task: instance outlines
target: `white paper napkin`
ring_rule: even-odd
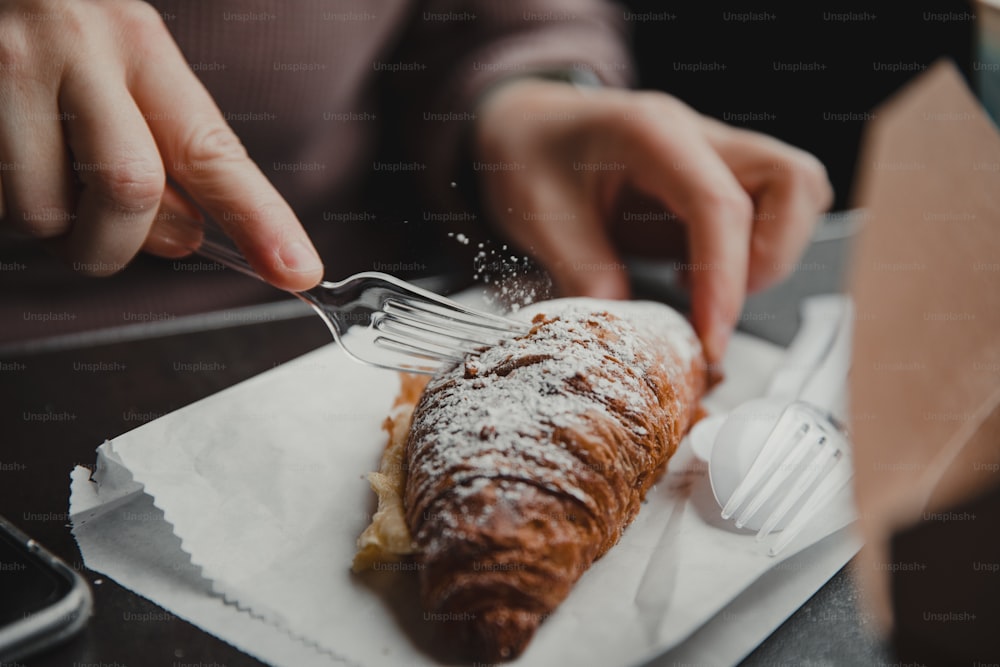
[[[355,541],[375,506],[363,475],[376,467],[385,437],[380,426],[398,389],[397,375],[355,364],[331,345],[102,444],[92,481],[84,467],[73,471],[71,517],[86,564],[261,659],[279,665],[404,665],[437,664],[420,646],[442,622],[424,619],[417,598],[414,572],[384,572],[355,577],[349,571]],[[649,659],[681,643],[781,561],[851,522],[846,494],[824,520],[777,559],[766,556],[766,546],[721,521],[702,465],[683,444],[662,481],[652,490],[638,518],[615,548],[583,576],[570,596],[543,626],[517,665],[549,665],[569,661],[582,665],[626,665]],[[706,403],[722,410],[761,392],[781,355],[780,348],[737,334],[725,362],[727,381]],[[731,632],[702,643],[716,655],[743,656],[851,556],[858,546],[844,533],[830,539],[838,556],[814,561],[823,565],[788,597],[777,597],[762,618],[772,619],[756,633]],[[735,641],[720,652],[728,636]]]

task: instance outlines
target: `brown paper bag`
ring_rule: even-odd
[[[1000,403],[1000,135],[951,63],[940,61],[878,111],[868,130],[860,166],[859,206],[867,209],[867,223],[859,238],[851,274],[851,289],[857,313],[853,362],[850,383],[852,431],[855,443],[856,494],[866,546],[859,564],[860,582],[885,630],[892,624],[889,600],[889,539],[893,533],[921,521],[949,520],[948,509],[1000,485],[1000,420],[992,416]],[[1000,526],[979,524],[966,516],[968,530],[1000,535]]]

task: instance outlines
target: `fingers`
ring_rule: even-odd
[[[149,126],[161,152],[167,172],[230,235],[253,266],[268,282],[285,289],[300,290],[312,287],[322,278],[323,268],[318,255],[292,210],[250,158],[202,85],[186,65],[176,45],[165,39],[148,45],[148,50],[137,55],[137,61],[147,57],[162,62],[156,77],[133,75],[130,82],[137,102],[150,118]],[[180,99],[176,91],[185,91]]]
[[[40,239],[53,238],[66,233],[72,225],[74,183],[60,123],[55,89],[37,82],[4,77],[0,91],[0,99],[15,100],[15,104],[7,104],[0,120],[0,176],[3,180],[0,219],[27,235]]]
[[[712,121],[707,129],[707,135],[742,185],[755,199],[754,223],[749,253],[748,290],[755,291],[764,289],[780,281],[793,271],[812,235],[821,213],[832,204],[833,192],[822,164],[811,155],[765,135],[724,126]]]
[[[204,235],[203,222],[197,209],[172,187],[168,184],[161,199],[159,208],[150,231],[142,247],[145,252],[170,259],[175,259],[189,255],[200,246]]]
[[[706,355],[711,363],[720,362],[732,330],[742,308],[747,284],[748,258],[752,226],[753,202],[726,164],[707,141],[695,123],[695,115],[685,109],[668,115],[657,114],[631,128],[635,134],[628,144],[634,147],[629,164],[635,186],[661,201],[686,223],[689,239],[689,263],[686,267],[691,287],[692,321],[705,347]]]
[[[121,80],[121,74],[115,75],[114,64],[109,62],[103,66],[68,72],[60,91],[60,108],[66,112],[66,139],[74,155],[73,168],[81,184],[75,223],[67,236],[59,240],[58,249],[72,258],[76,269],[91,275],[107,275],[123,268],[143,245],[159,206],[165,183],[164,170],[154,141],[139,110],[125,87],[112,82]]]
[[[813,200],[801,188],[796,187],[792,179],[779,178],[760,190],[756,197],[756,209],[749,257],[748,290],[753,292],[765,289],[779,282],[794,272],[819,220],[818,211]]]

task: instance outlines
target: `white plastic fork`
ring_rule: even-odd
[[[853,478],[853,469],[846,432],[835,418],[807,402],[795,401],[783,410],[753,463],[722,509],[721,516],[725,519],[734,519],[736,527],[742,528],[769,504],[777,503],[763,521],[756,535],[757,541],[763,541],[789,516],[790,520],[769,549],[769,555],[777,555],[801,533],[817,515]]]
[[[414,373],[434,374],[446,366],[461,361],[467,354],[525,332],[528,324],[472,309],[390,275],[377,272],[361,272],[339,282],[322,281],[311,290],[289,292],[309,304],[328,326],[335,340],[348,355],[359,362],[382,368]],[[231,246],[214,226],[207,222],[200,244],[190,248],[203,257],[250,276],[263,280],[236,248]]]
[[[700,422],[691,433],[692,445],[700,457],[708,462],[712,489],[722,509],[721,518],[734,521],[738,528],[756,528],[759,542],[775,531],[784,530],[770,548],[770,556],[781,552],[849,482],[853,474],[849,443],[845,430],[830,412],[843,388],[850,357],[850,334],[854,313],[849,300],[841,295],[809,298],[803,307],[803,326],[788,352],[785,363],[771,381],[766,397],[744,403],[728,414],[714,416]]]

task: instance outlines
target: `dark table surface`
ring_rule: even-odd
[[[93,468],[96,447],[103,441],[328,343],[330,334],[316,317],[285,318],[283,314],[270,310],[252,316],[195,320],[190,331],[159,336],[153,328],[141,335],[100,343],[101,336],[66,347],[11,354],[0,360],[1,461],[16,464],[0,471],[0,514],[69,563],[91,583],[95,605],[94,616],[79,636],[40,655],[21,660],[19,664],[40,667],[96,664],[149,667],[215,663],[232,667],[261,663],[173,615],[159,613],[158,606],[85,567],[68,523],[69,472],[76,465]],[[848,565],[742,663],[748,665],[809,664],[835,665],[874,664],[889,662],[881,645],[871,638],[871,625],[860,609]],[[828,240],[814,244],[793,279],[783,287],[749,301],[742,329],[784,345],[797,328],[797,302],[804,295],[837,289],[844,255],[844,240],[833,230]],[[637,289],[653,296],[672,297],[655,266],[637,270]],[[198,371],[177,370],[175,366],[205,369]]]

